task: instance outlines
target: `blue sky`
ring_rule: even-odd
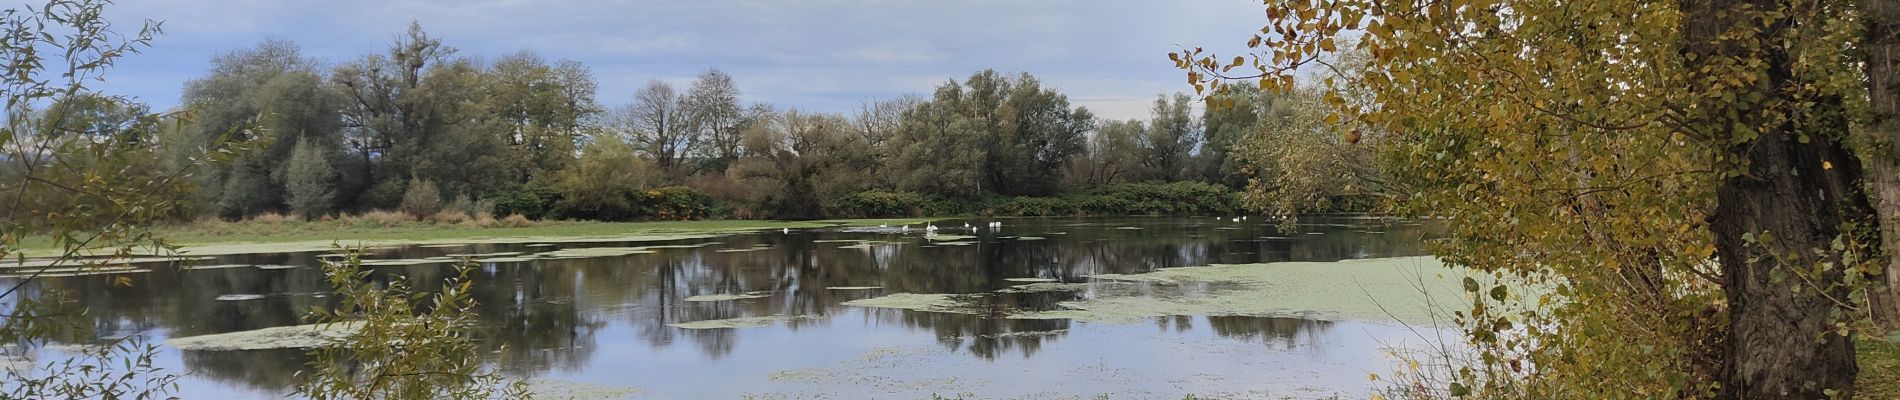
[[[849,112],[866,100],[926,93],[940,83],[984,68],[1030,72],[1106,118],[1146,118],[1149,105],[1157,93],[1187,90],[1182,73],[1172,68],[1165,54],[1183,44],[1232,54],[1263,21],[1260,3],[1246,0],[864,1],[826,0],[798,1],[368,0],[120,0],[107,14],[124,29],[135,29],[138,19],[163,20],[165,31],[150,50],[122,61],[96,89],[136,97],[162,110],[176,105],[183,82],[206,73],[211,56],[252,45],[269,36],[294,41],[310,56],[332,65],[372,52],[382,52],[413,19],[464,55],[491,58],[522,50],[533,51],[550,60],[564,58],[585,62],[601,84],[599,100],[608,107],[623,105],[647,80],[660,79],[683,83],[703,69],[717,67],[733,75],[748,100],[813,111]]]

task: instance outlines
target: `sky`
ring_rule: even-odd
[[[523,0],[121,0],[106,11],[121,30],[135,30],[140,19],[162,20],[164,31],[150,49],[121,61],[95,89],[136,98],[162,111],[176,106],[185,81],[207,74],[212,56],[255,45],[265,38],[287,39],[301,45],[305,55],[333,66],[387,48],[412,20],[463,56],[490,59],[525,50],[549,60],[570,59],[586,64],[600,83],[598,101],[608,107],[624,106],[645,83],[659,78],[683,86],[701,71],[715,67],[733,75],[746,100],[768,102],[781,109],[850,113],[869,100],[928,93],[936,86],[986,68],[1007,72],[1028,72],[1103,118],[1146,119],[1156,94],[1192,90],[1165,55],[1183,46],[1198,47],[1233,55],[1265,20],[1258,0],[849,1],[845,0],[760,1],[756,0],[652,1]]]

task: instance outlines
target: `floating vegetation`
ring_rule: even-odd
[[[766,298],[771,297],[772,292],[766,291],[755,291],[738,294],[720,294],[698,295],[689,297],[684,300],[691,302],[706,302],[729,301],[751,299]]]
[[[736,248],[720,249],[714,251],[722,254],[723,253],[749,252],[772,249],[769,247],[752,247],[750,248]]]
[[[182,267],[182,269],[191,270],[229,269],[234,268],[249,268],[254,266],[250,264],[218,264],[214,265],[191,265]]]
[[[957,242],[946,242],[937,244],[940,246],[966,246],[976,244],[978,243],[974,241],[959,241]]]
[[[211,260],[211,257],[181,257],[128,257],[106,258],[71,258],[63,260],[55,258],[43,258],[35,259],[31,258],[21,261],[10,259],[0,262],[0,270],[11,269],[26,269],[59,266],[77,267],[89,265],[102,266],[127,266],[131,264],[164,263]]]
[[[540,378],[533,378],[524,381],[529,393],[533,393],[535,397],[549,399],[584,400],[630,399],[646,390],[638,387],[608,385]]]
[[[859,307],[904,309],[928,312],[970,314],[982,314],[981,307],[970,304],[981,295],[958,294],[930,294],[896,293],[879,297],[847,301],[842,305]]]
[[[732,318],[728,319],[708,320],[668,324],[668,326],[685,329],[725,329],[763,327],[770,326],[780,321],[817,318],[808,316],[796,316],[788,317],[773,315],[774,316]]]
[[[843,246],[839,249],[854,249],[867,250],[876,246],[887,245],[900,245],[904,242],[881,241],[877,240],[850,240],[846,241],[836,241],[839,242],[855,242],[858,244]]]
[[[472,253],[445,254],[444,257],[469,258],[485,258],[498,257],[515,256],[525,254],[522,252],[515,251],[515,252]]]
[[[538,257],[526,256],[520,257],[499,257],[476,259],[472,261],[480,263],[510,263],[529,262],[543,259]]]
[[[723,244],[720,242],[707,242],[703,243],[695,244],[665,245],[641,246],[640,249],[688,249],[701,248],[716,244]]]
[[[265,298],[265,295],[255,294],[228,294],[224,295],[216,296],[215,300],[220,301],[238,301],[255,300]]]
[[[1061,310],[1029,312],[1008,316],[1013,319],[1070,319],[1089,322],[1134,322],[1150,317],[1180,315],[1289,317],[1332,320],[1344,319],[1432,324],[1430,304],[1455,308],[1464,303],[1458,274],[1430,256],[1330,262],[1299,262],[1171,268],[1143,274],[1097,274],[1091,279],[1171,285],[1176,293],[1146,293],[1139,291],[1105,294],[1094,298],[1059,303]]]
[[[990,339],[1011,338],[1030,337],[1053,336],[1064,335],[1068,333],[1068,329],[1055,329],[1057,330],[1034,331],[1025,331],[1003,332],[991,334],[951,336],[944,338],[957,340],[968,339]]]
[[[254,350],[321,347],[351,336],[362,327],[362,322],[345,322],[343,323],[302,325],[267,328],[247,331],[174,338],[166,340],[163,344],[182,350],[205,351]]]
[[[938,234],[936,235],[926,235],[925,238],[931,241],[958,241],[963,240],[976,239],[976,236],[945,234]]]
[[[69,277],[99,275],[133,273],[146,273],[152,270],[122,265],[104,265],[100,266],[54,267],[39,269],[20,270],[10,274],[0,274],[0,278],[22,278],[35,277],[46,278]]]
[[[642,254],[651,254],[657,252],[643,247],[593,247],[589,248],[572,248],[562,249],[536,254],[541,257],[560,258],[582,258],[611,257]]]
[[[456,260],[444,258],[435,258],[410,259],[390,259],[360,260],[360,265],[372,267],[385,266],[407,266],[433,264],[448,263],[453,262]]]
[[[1087,290],[1091,284],[1087,283],[1070,283],[1048,282],[1037,283],[1021,285],[1017,285],[1002,289],[996,290],[997,293],[1028,293],[1051,292],[1074,292]],[[1105,282],[1103,283],[1096,283],[1097,285],[1113,283],[1111,282]]]
[[[1005,281],[1014,282],[1036,283],[1037,282],[1056,282],[1060,280],[1052,278],[1006,278]]]
[[[1112,229],[1119,230],[1141,230],[1144,228],[1129,226],[1120,226],[1122,227],[1117,227]]]
[[[340,245],[348,248],[379,249],[407,246],[423,246],[447,248],[478,244],[511,244],[528,243],[534,247],[547,247],[562,243],[608,243],[631,242],[656,242],[716,238],[728,234],[696,233],[656,234],[593,236],[533,236],[455,239],[343,241],[326,240],[265,243],[232,243],[183,246],[176,251],[182,255],[203,256],[284,253],[327,252]]]

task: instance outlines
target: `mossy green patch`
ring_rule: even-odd
[[[932,241],[959,241],[963,240],[976,239],[976,236],[945,234],[936,234],[934,235],[926,235],[925,239]]]
[[[1857,386],[1856,399],[1900,399],[1900,343],[1869,337],[1856,338],[1856,357],[1860,373],[1856,378]]]

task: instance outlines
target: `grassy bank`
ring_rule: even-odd
[[[1891,342],[1867,338],[1861,338],[1856,341],[1858,366],[1860,370],[1857,379],[1858,392],[1855,397],[1861,399],[1900,399],[1900,343]]]
[[[337,242],[346,244],[361,243],[386,244],[417,243],[450,243],[462,240],[484,240],[506,238],[562,239],[723,234],[749,231],[830,227],[920,224],[939,218],[898,218],[894,219],[860,219],[797,221],[724,220],[631,222],[541,221],[507,224],[444,223],[412,220],[390,221],[374,221],[362,219],[343,219],[323,221],[305,221],[290,219],[250,220],[236,222],[210,221],[162,226],[153,230],[154,236],[164,239],[168,243],[189,248],[215,245],[258,244],[298,244],[306,247]],[[29,257],[55,256],[57,249],[50,237],[36,236],[21,240],[18,251]]]

